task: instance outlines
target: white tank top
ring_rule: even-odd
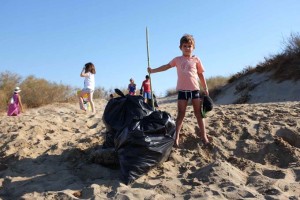
[[[88,73],[88,77],[85,77],[84,84],[84,88],[88,88],[92,90],[96,89],[95,88],[95,83],[94,74],[93,74],[89,72]]]

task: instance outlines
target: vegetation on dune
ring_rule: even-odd
[[[256,72],[259,73],[270,72],[272,73],[271,78],[280,82],[280,81],[291,80],[296,80],[294,81],[300,80],[300,34],[291,34],[289,38],[283,41],[283,50],[281,53],[267,57],[264,58],[264,61],[258,63],[256,67],[246,66],[242,71],[237,73],[233,75],[228,79],[228,83],[231,83],[242,77]]]
[[[255,67],[247,66],[249,67],[244,68],[241,72],[237,73],[229,78],[228,83],[231,83],[253,73],[270,73],[270,78],[274,80],[279,82],[287,80],[292,80],[296,81],[300,80],[300,34],[291,34],[290,38],[283,42],[284,47],[282,52],[278,54],[269,56],[268,58],[265,57],[263,62],[261,62]],[[251,98],[250,91],[254,89],[257,85],[247,78],[237,84],[235,90],[236,90],[235,94],[239,94],[241,96],[233,103],[238,104],[247,103]]]
[[[9,99],[12,97],[13,91],[16,86],[20,87],[22,91],[21,92],[22,102],[25,107],[29,108],[33,108],[57,102],[77,102],[77,92],[81,88],[75,88],[67,85],[50,82],[44,79],[37,78],[33,76],[29,76],[23,80],[19,75],[7,71],[0,74],[0,111],[6,111],[8,106]],[[95,89],[94,98],[106,98],[108,94],[104,89],[100,87]]]
[[[213,98],[218,95],[221,91],[221,88],[225,85],[226,85],[228,81],[228,77],[220,76],[214,76],[216,77],[211,77],[206,80],[208,88],[209,88],[210,97]]]

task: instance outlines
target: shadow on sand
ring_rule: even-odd
[[[22,199],[24,195],[31,193],[42,193],[46,196],[53,196],[53,198],[57,198],[60,190],[61,195],[65,195],[64,190],[69,191],[69,195],[76,195],[73,191],[77,191],[77,197],[84,198],[92,198],[93,194],[90,187],[94,183],[111,189],[105,196],[108,198],[115,196],[116,187],[119,187],[121,182],[122,182],[119,169],[113,169],[97,164],[91,162],[91,154],[96,148],[83,151],[79,149],[69,149],[64,151],[59,155],[51,155],[47,152],[36,158],[24,158],[20,159],[16,156],[6,157],[1,156],[0,176],[4,178],[0,192],[0,196],[3,200]]]

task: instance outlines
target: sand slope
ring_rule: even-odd
[[[271,103],[230,105],[222,105],[216,106],[207,119],[207,127],[208,133],[213,139],[214,147],[210,149],[203,146],[197,136],[198,130],[191,106],[188,107],[181,137],[181,143],[179,148],[173,150],[169,160],[140,178],[134,183],[128,186],[123,184],[120,179],[120,173],[118,169],[112,169],[90,162],[90,153],[95,149],[101,147],[105,137],[105,127],[101,119],[106,100],[96,100],[97,112],[95,116],[80,112],[76,104],[57,104],[28,110],[21,117],[8,117],[2,114],[0,118],[0,153],[1,157],[0,170],[0,199],[145,199],[149,200],[166,199],[300,199],[300,102]],[[160,109],[168,112],[176,118],[176,102],[170,98],[160,99]]]
[[[300,81],[288,80],[282,81],[282,82],[271,79],[272,71],[267,73],[254,73],[240,78],[232,83],[225,85],[222,89],[221,93],[214,99],[216,104],[230,104],[242,101],[241,103],[264,103],[277,102],[296,101],[300,101]],[[243,100],[247,99],[247,101]]]

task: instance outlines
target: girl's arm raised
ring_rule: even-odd
[[[85,68],[84,66],[80,74],[80,77],[87,77],[88,75],[88,73],[85,73]]]

